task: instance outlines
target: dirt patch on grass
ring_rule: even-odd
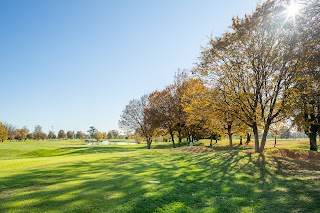
[[[301,150],[283,149],[273,149],[271,150],[266,150],[266,153],[273,156],[282,157],[292,158],[293,159],[307,161],[311,162],[320,163],[320,153],[312,151],[306,150]]]

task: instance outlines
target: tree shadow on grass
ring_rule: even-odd
[[[183,170],[179,176],[173,175],[169,185],[174,186],[171,190],[161,194],[161,196],[149,198],[147,197],[140,201],[135,207],[134,212],[140,212],[145,205],[156,200],[158,205],[151,209],[150,212],[159,211],[167,212],[182,211],[190,211],[229,212],[254,211],[261,212],[291,212],[295,211],[310,212],[315,212],[320,208],[319,197],[319,192],[313,190],[316,183],[306,179],[302,179],[292,176],[288,179],[275,173],[273,167],[270,162],[272,159],[267,158],[263,155],[257,155],[249,153],[245,154],[236,152],[217,154],[212,155],[216,158],[213,163],[208,155],[194,156],[188,165],[176,169],[176,171]],[[164,177],[160,174],[157,179],[161,179]],[[304,186],[309,184],[309,188]]]
[[[70,212],[195,212],[203,211],[212,212],[239,212],[243,211],[266,212],[292,212],[296,211],[309,212],[315,212],[320,208],[319,199],[319,191],[314,190],[319,181],[297,177],[293,174],[283,175],[287,169],[281,164],[297,165],[290,159],[275,159],[268,156],[239,152],[219,152],[201,155],[189,155],[181,153],[170,154],[148,151],[143,155],[135,155],[130,157],[122,156],[102,159],[94,161],[83,161],[54,167],[28,170],[20,173],[1,178],[0,211],[2,212],[23,210],[31,212],[49,211]],[[159,182],[154,183],[150,180]]]

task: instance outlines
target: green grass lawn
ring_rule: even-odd
[[[169,143],[154,143],[151,150],[145,149],[145,144],[120,146],[110,145],[86,146],[82,141],[66,140],[59,141],[5,142],[0,144],[0,212],[320,212],[320,167],[319,162],[310,162],[269,155],[260,156],[247,150],[219,151],[200,154],[187,154],[188,147],[172,149]]]

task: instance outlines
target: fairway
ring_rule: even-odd
[[[1,161],[0,168],[0,212],[319,212],[320,206],[320,167],[318,163],[307,162],[286,158],[266,155],[262,156],[244,151],[221,151],[198,154],[188,154],[190,147],[159,149],[164,146],[164,142],[150,150],[145,150],[145,145],[110,146],[84,146],[81,141],[35,141],[31,142],[6,142],[0,144]]]

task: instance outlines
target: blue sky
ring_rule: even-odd
[[[118,122],[121,112],[130,99],[136,98],[172,83],[175,72],[179,69],[191,69],[197,61],[201,46],[205,46],[210,36],[218,36],[228,29],[233,15],[242,16],[253,11],[258,0],[138,0],[134,1],[126,0],[44,0],[0,0],[0,67],[1,79],[0,88],[2,96],[0,106],[0,121],[10,123],[19,128],[25,125],[32,131],[35,125],[41,125],[45,133],[53,127],[55,132],[62,130],[87,131],[93,124],[100,132],[118,128]]]

